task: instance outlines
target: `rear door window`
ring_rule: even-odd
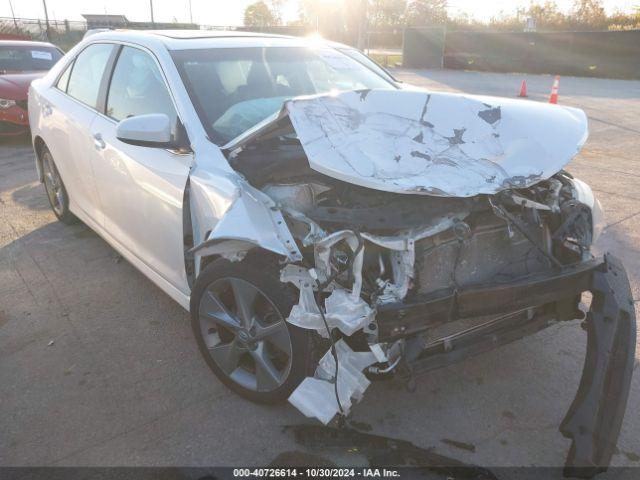
[[[93,108],[97,108],[100,86],[108,60],[114,46],[110,44],[92,44],[81,52],[76,59],[69,78],[67,88],[67,93],[74,98],[87,105]]]

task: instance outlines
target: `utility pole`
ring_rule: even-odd
[[[149,0],[150,4],[151,22],[154,27],[155,27],[154,15],[153,6],[153,0]]]
[[[189,13],[190,23],[193,24],[192,7],[192,0],[189,0]]]
[[[14,24],[16,30],[16,34],[19,34],[19,29],[15,15],[11,0],[8,0],[12,16]]]
[[[45,16],[46,30],[47,39],[49,42],[50,38],[50,29],[48,13],[47,9],[46,0],[43,0],[43,4]]]

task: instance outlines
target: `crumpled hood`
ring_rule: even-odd
[[[27,92],[32,81],[45,75],[47,72],[40,72],[36,73],[6,74],[0,76],[0,98],[5,98],[13,100],[22,100],[27,98]]]
[[[278,118],[289,116],[312,169],[334,178],[365,187],[397,193],[463,197],[494,193],[507,188],[526,187],[548,178],[564,167],[580,149],[588,137],[587,116],[579,109],[531,101],[412,90],[367,90],[292,99],[286,102]],[[249,137],[260,136],[255,130]]]

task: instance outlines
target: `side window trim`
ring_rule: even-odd
[[[77,56],[71,60],[57,77],[52,86],[62,92],[67,93],[68,84],[74,67]],[[69,73],[64,91],[58,85],[61,79],[68,71]]]
[[[53,86],[60,91],[66,93],[67,91],[69,80],[72,73],[75,62],[75,57],[66,67],[62,72],[57,78]],[[60,82],[68,71],[68,74],[65,85],[63,89],[59,87]]]
[[[99,89],[97,107],[97,111],[103,115],[107,116],[106,111],[107,104],[111,83],[117,62],[124,47],[122,44],[113,44],[114,48],[111,53],[106,65]]]

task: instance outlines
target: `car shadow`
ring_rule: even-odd
[[[28,184],[16,190],[12,193],[12,197],[15,202],[31,210],[47,210],[51,208],[45,194],[44,187],[39,183],[36,184]]]
[[[28,134],[14,136],[0,137],[0,146],[29,146],[31,141],[31,136],[27,133]]]

